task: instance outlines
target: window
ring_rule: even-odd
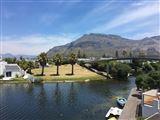
[[[6,77],[11,77],[12,73],[11,75],[11,72],[6,72]]]

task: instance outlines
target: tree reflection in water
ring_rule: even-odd
[[[74,83],[71,83],[71,85],[68,96],[68,104],[71,106],[75,105],[77,102],[76,103],[77,99],[77,92],[74,86]]]
[[[44,86],[45,85],[41,84],[37,87],[40,87],[40,91],[38,97],[38,103],[39,105],[37,106],[41,107],[41,111],[42,110],[45,108],[47,100],[46,92],[44,88]]]
[[[59,88],[59,83],[57,82],[56,84],[54,96],[55,101],[56,105],[60,105],[61,103],[62,98],[61,93],[60,86]]]
[[[34,88],[33,84],[27,84],[26,86],[26,90],[28,94],[33,95],[33,90]]]

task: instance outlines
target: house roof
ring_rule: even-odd
[[[155,96],[156,97],[158,93],[157,89],[153,89],[148,91],[147,91],[142,94],[150,96]]]
[[[144,97],[144,103],[147,104],[151,105],[155,99],[159,99],[160,97],[160,95],[157,89],[153,89],[151,90],[150,90],[146,92],[143,93]]]
[[[155,114],[148,119],[149,120],[159,120],[160,116],[160,113],[157,113]]]
[[[5,70],[8,71],[19,71],[20,69],[20,67],[16,64],[9,64],[5,65]]]

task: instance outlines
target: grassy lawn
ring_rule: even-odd
[[[71,65],[67,64],[68,65],[63,65],[59,67],[59,74],[61,75],[57,76],[55,75],[56,73],[56,66],[46,67],[44,71],[45,76],[37,76],[43,78],[45,82],[46,81],[62,81],[66,80],[71,81],[78,80],[76,81],[81,81],[89,79],[90,80],[101,80],[106,78],[93,72],[88,70],[89,69],[87,69],[76,64],[75,66],[74,64],[74,75],[69,75],[71,72]],[[34,76],[35,74],[35,76],[41,73],[41,68],[37,68],[39,69],[33,69],[32,72]]]
[[[29,82],[21,77],[19,78],[15,78],[11,80],[0,80],[0,84],[8,83],[6,84],[11,83],[11,84],[14,83],[12,84],[21,83],[27,83]]]

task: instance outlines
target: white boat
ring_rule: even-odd
[[[107,113],[105,117],[109,119],[111,118],[109,117],[116,117],[121,115],[122,111],[122,109],[120,109],[117,107],[111,107]]]

